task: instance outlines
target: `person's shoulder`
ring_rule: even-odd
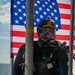
[[[37,43],[37,41],[34,41],[34,45],[38,44]]]
[[[67,55],[67,53],[65,49],[61,47],[59,47],[59,54],[62,55]]]
[[[65,49],[60,46],[59,45],[58,50],[63,51],[65,51]]]
[[[25,44],[24,44],[18,49],[21,51],[25,51]]]
[[[34,42],[34,46],[38,46],[38,40],[37,40],[35,41]]]
[[[25,44],[24,44],[19,48],[25,48]]]

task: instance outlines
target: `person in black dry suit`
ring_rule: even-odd
[[[33,59],[34,64],[33,71],[33,75],[68,75],[68,56],[65,49],[61,46],[61,42],[60,44],[58,40],[57,42],[55,39],[55,30],[54,23],[48,18],[49,19],[45,19],[41,21],[37,28],[38,37],[39,35],[38,41],[33,41],[34,43],[34,61]],[[24,61],[25,57],[25,44],[22,46],[21,46],[19,50],[16,58],[14,63],[13,70],[13,75],[24,75],[25,71],[24,73],[25,65],[24,66],[25,59]]]

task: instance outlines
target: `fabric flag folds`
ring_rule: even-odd
[[[56,40],[60,40],[58,41],[62,42],[66,41],[67,43],[67,45],[69,45],[70,37],[70,16],[71,4],[70,0],[34,0],[35,4],[34,2],[34,10],[35,8],[34,13],[34,40],[37,40],[38,38],[37,32],[36,29],[39,23],[42,19],[46,19],[46,18],[50,17],[50,19],[54,22],[56,30],[59,30],[57,31],[56,32]],[[21,45],[23,45],[25,42],[25,35],[26,37],[25,33],[26,34],[25,30],[26,22],[26,0],[11,0],[11,53],[13,56],[17,56],[16,55]],[[73,53],[75,56],[75,32],[74,35],[74,48]],[[75,27],[74,28],[75,30]]]

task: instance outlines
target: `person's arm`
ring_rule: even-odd
[[[25,46],[23,45],[19,50],[15,60],[14,62],[13,69],[13,75],[21,75],[21,63],[23,62],[22,55],[23,55],[25,51],[23,50],[25,50]]]
[[[68,57],[67,53],[63,50],[62,49],[59,53],[59,63],[60,75],[68,75]]]

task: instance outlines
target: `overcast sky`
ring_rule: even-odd
[[[0,0],[0,63],[10,63],[10,2],[9,1],[11,0]]]

